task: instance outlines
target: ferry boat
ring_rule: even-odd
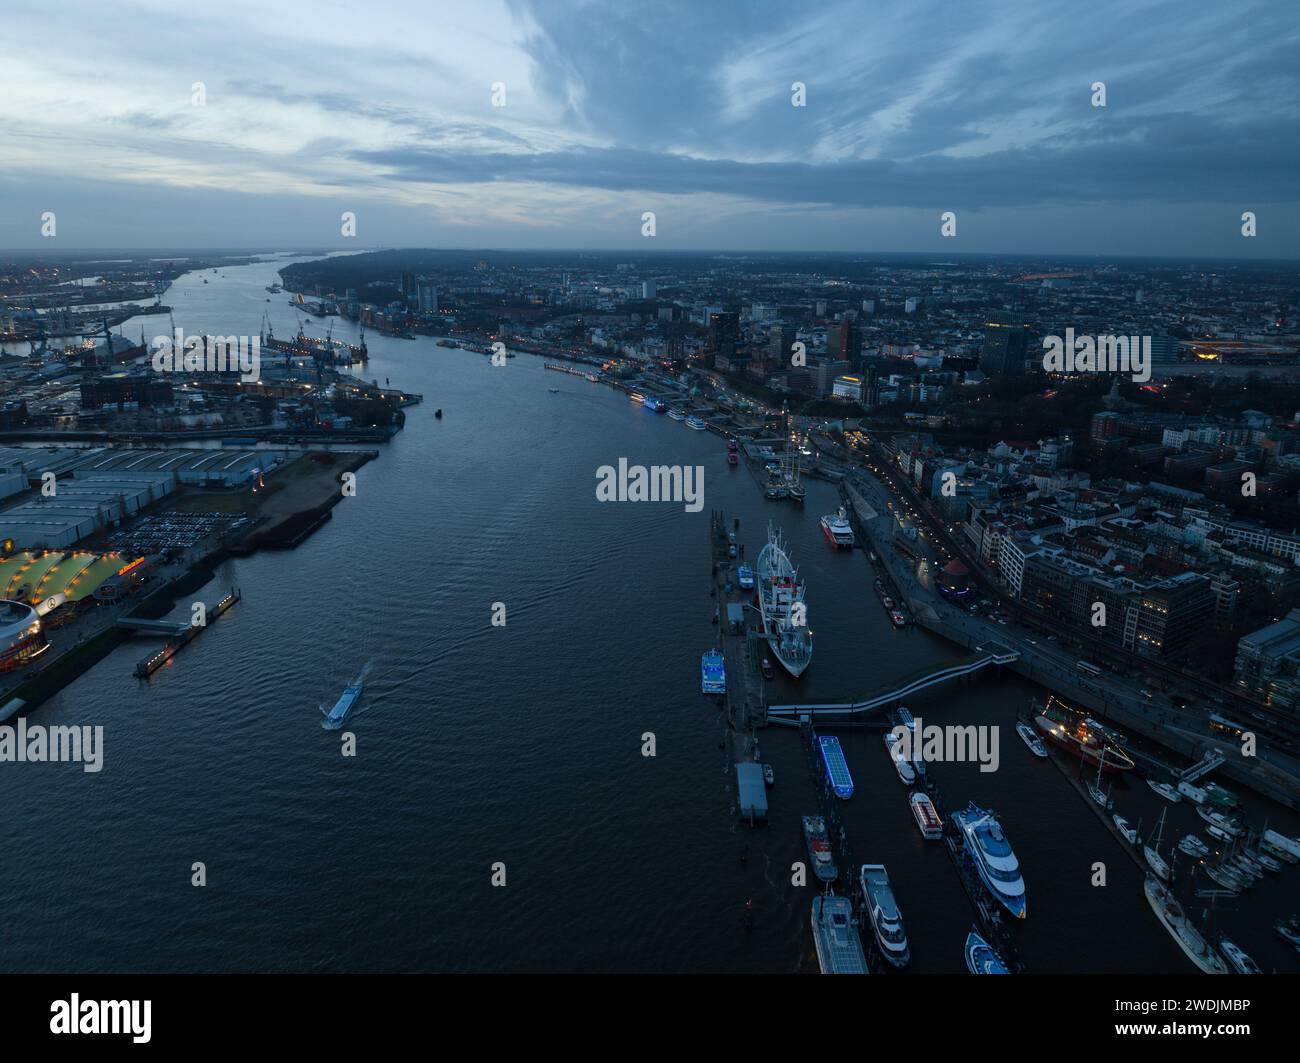
[[[708,429],[707,423],[702,419],[697,416],[691,416],[686,419],[686,425],[690,428],[696,430],[703,431]]]
[[[1147,875],[1144,884],[1144,891],[1150,905],[1157,917],[1185,954],[1202,972],[1214,974],[1227,974],[1228,969],[1224,961],[1206,941],[1192,923],[1171,891],[1152,875]]]
[[[1220,937],[1218,945],[1220,951],[1234,971],[1241,974],[1262,974],[1261,969],[1246,952],[1229,939],[1225,937]]]
[[[1180,793],[1168,784],[1147,779],[1146,781],[1149,788],[1158,795],[1172,803],[1180,803],[1182,798]]]
[[[836,548],[851,549],[855,543],[855,536],[844,507],[840,506],[836,515],[825,515],[820,518],[820,526],[827,540]]]
[[[1103,730],[1093,719],[1087,718],[1071,726],[1042,714],[1034,718],[1035,727],[1050,741],[1093,766],[1100,766],[1103,772],[1108,774],[1131,771],[1135,766],[1133,760],[1124,752],[1104,737]]]
[[[903,613],[896,609],[890,611],[889,615],[892,625],[897,629],[902,629],[906,627],[907,623],[907,618]]]
[[[1000,824],[992,811],[980,808],[972,801],[964,812],[953,813],[953,817],[962,831],[968,852],[973,860],[981,878],[994,897],[1016,918],[1023,919],[1026,914],[1025,886],[1016,857],[1003,832]]]
[[[644,395],[642,393],[635,391],[629,392],[629,397],[632,402],[639,404],[644,404],[646,400]]]
[[[667,412],[668,417],[674,420],[681,421],[685,420],[687,414],[676,408],[669,408]]]
[[[833,895],[815,897],[812,904],[811,924],[821,974],[867,974],[868,970],[856,919],[853,915],[851,902],[846,898]]]
[[[363,694],[365,677],[370,669],[367,665],[343,692],[328,713],[321,704],[320,711],[325,718],[322,725],[325,729],[333,730],[341,728],[346,718]]]
[[[755,577],[753,568],[746,564],[741,564],[738,569],[738,584],[741,589],[752,590],[755,585]]]
[[[823,818],[819,816],[804,816],[801,821],[803,833],[813,872],[820,881],[828,883],[834,882],[838,876],[838,869],[834,861],[833,854]]]
[[[726,681],[725,660],[723,654],[715,648],[703,654],[701,660],[701,690],[704,695],[722,695],[726,693]]]
[[[1047,749],[1029,725],[1021,721],[1016,724],[1016,732],[1035,756],[1042,758],[1046,758],[1050,755]]]
[[[1183,837],[1178,844],[1178,848],[1185,854],[1195,859],[1200,859],[1209,855],[1210,850],[1208,846],[1196,836],[1190,834]]]
[[[968,970],[973,974],[1009,974],[1008,969],[991,945],[972,927],[965,942],[965,953]]]
[[[1244,829],[1236,824],[1221,813],[1210,810],[1203,806],[1198,806],[1197,813],[1204,821],[1233,837],[1239,837],[1245,833]]]
[[[926,793],[918,791],[913,793],[910,798],[910,803],[915,820],[922,835],[928,840],[937,840],[941,838],[943,833],[943,823],[936,810],[932,801]]]
[[[787,556],[780,534],[769,523],[768,540],[756,560],[760,611],[764,635],[778,662],[795,678],[801,676],[810,663],[813,645],[811,632],[806,624],[805,587]]]
[[[667,408],[667,404],[661,400],[651,397],[647,397],[644,401],[644,405],[645,409],[655,412],[665,412]]]
[[[886,868],[883,864],[863,864],[860,869],[859,883],[876,939],[882,955],[893,966],[901,969],[907,966],[910,956],[903,920],[891,888]]]
[[[851,798],[854,792],[854,785],[838,738],[834,736],[820,736],[818,740],[821,755],[826,774],[836,796],[843,800]]]

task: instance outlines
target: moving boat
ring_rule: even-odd
[[[886,867],[881,864],[863,864],[860,869],[859,882],[880,951],[886,960],[897,968],[903,968],[909,963],[910,957],[904,924],[890,885]]]
[[[1098,765],[1106,774],[1124,772],[1134,769],[1134,762],[1127,754],[1106,739],[1104,729],[1091,718],[1085,718],[1071,726],[1041,714],[1034,718],[1034,724],[1047,739],[1091,765]]]
[[[840,506],[836,515],[825,515],[820,518],[820,525],[823,533],[832,546],[836,548],[852,548],[855,543],[855,536],[844,507]]]
[[[972,927],[965,942],[965,954],[968,970],[973,974],[1009,974],[1008,969],[991,945]]]
[[[334,705],[327,713],[322,704],[320,709],[325,718],[322,725],[325,729],[337,729],[341,728],[346,718],[361,697],[364,690],[364,681],[369,671],[369,665],[366,665],[343,692]]]
[[[834,882],[838,876],[838,870],[833,858],[833,854],[823,818],[819,816],[804,816],[801,821],[806,846],[814,873],[818,879],[826,883]]]
[[[792,676],[799,678],[809,665],[812,651],[812,634],[806,623],[805,585],[799,581],[798,574],[787,556],[780,533],[769,524],[768,541],[760,553],[757,562],[759,602],[764,634],[776,659]]]
[[[1131,844],[1135,845],[1140,844],[1140,839],[1138,833],[1137,828],[1130,825],[1127,819],[1117,814],[1113,814],[1112,818],[1115,825],[1122,837]]]
[[[1178,848],[1187,855],[1197,859],[1203,858],[1209,855],[1210,849],[1197,836],[1188,834],[1178,842]]]
[[[691,416],[686,419],[686,425],[695,430],[704,431],[708,429],[707,423],[702,419],[697,416]]]
[[[1016,857],[994,813],[971,802],[965,811],[952,814],[962,832],[969,853],[981,878],[992,895],[1016,918],[1023,919],[1026,914],[1025,886]]]
[[[753,568],[747,564],[741,564],[738,570],[738,583],[741,589],[752,590],[755,585],[755,577]]]
[[[910,803],[914,817],[923,836],[928,840],[936,840],[941,838],[943,833],[943,824],[934,806],[932,801],[926,793],[918,791],[913,793],[910,798]]]
[[[811,925],[821,974],[866,974],[868,971],[856,920],[853,915],[851,902],[846,898],[828,894],[814,898],[812,905]]]
[[[703,654],[701,660],[701,692],[707,695],[721,695],[726,693],[726,682],[725,659],[722,653],[716,649],[712,649]]]
[[[1163,810],[1157,825],[1156,833],[1150,844],[1143,846],[1143,854],[1149,868],[1160,879],[1167,882],[1171,880],[1171,871],[1168,864],[1159,852],[1159,846],[1162,839],[1166,810]]]
[[[1016,731],[1034,755],[1041,758],[1046,758],[1050,755],[1047,749],[1029,725],[1022,721],[1016,723]]]
[[[826,775],[837,797],[847,800],[853,796],[854,786],[838,737],[833,736],[819,736],[818,742]]]
[[[1204,973],[1223,974],[1228,973],[1227,965],[1215,950],[1210,946],[1192,923],[1171,891],[1153,876],[1147,875],[1144,882],[1144,891],[1150,905],[1160,921],[1190,960]]]
[[[1180,803],[1182,798],[1180,793],[1168,784],[1147,779],[1146,782],[1150,789],[1158,795],[1172,803]]]
[[[1227,937],[1220,937],[1218,945],[1219,949],[1233,970],[1242,974],[1262,974],[1261,970],[1252,958]]]

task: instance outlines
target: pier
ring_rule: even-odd
[[[935,668],[927,668],[891,683],[883,690],[866,696],[859,700],[845,703],[798,703],[769,706],[767,710],[767,718],[774,722],[796,722],[805,715],[811,721],[819,716],[843,719],[855,719],[877,710],[895,707],[904,699],[939,683],[972,675],[989,666],[1000,666],[1014,662],[1020,655],[1014,650],[992,642],[986,647],[966,657]]]
[[[208,622],[202,625],[155,620],[140,620],[129,617],[119,618],[116,622],[116,626],[135,632],[169,635],[174,639],[157,651],[139,661],[134,670],[135,677],[146,679],[171,660],[178,652],[197,638],[211,622],[229,610],[243,596],[236,587],[205,614]]]

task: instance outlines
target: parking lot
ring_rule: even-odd
[[[252,523],[250,518],[230,514],[165,512],[146,516],[135,522],[128,528],[112,533],[106,540],[106,547],[126,554],[145,555],[187,550],[212,537],[238,530]]]

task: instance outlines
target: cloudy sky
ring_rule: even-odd
[[[6,11],[0,97],[0,248],[384,246],[999,252],[1300,257],[1300,5],[1294,0],[1089,0],[864,0],[807,4],[781,0],[658,0],[303,3],[64,0],[53,20],[41,4]],[[1256,212],[1259,236],[1241,237],[1241,212]],[[940,237],[941,212],[957,213],[957,237]],[[41,212],[56,212],[57,237],[41,239]],[[339,235],[343,210],[357,214],[356,239]],[[656,213],[656,237],[641,237],[642,212]],[[791,106],[793,82],[806,85],[806,107]],[[1091,105],[1095,81],[1105,82],[1106,107]],[[202,82],[207,101],[195,106],[194,82]]]

